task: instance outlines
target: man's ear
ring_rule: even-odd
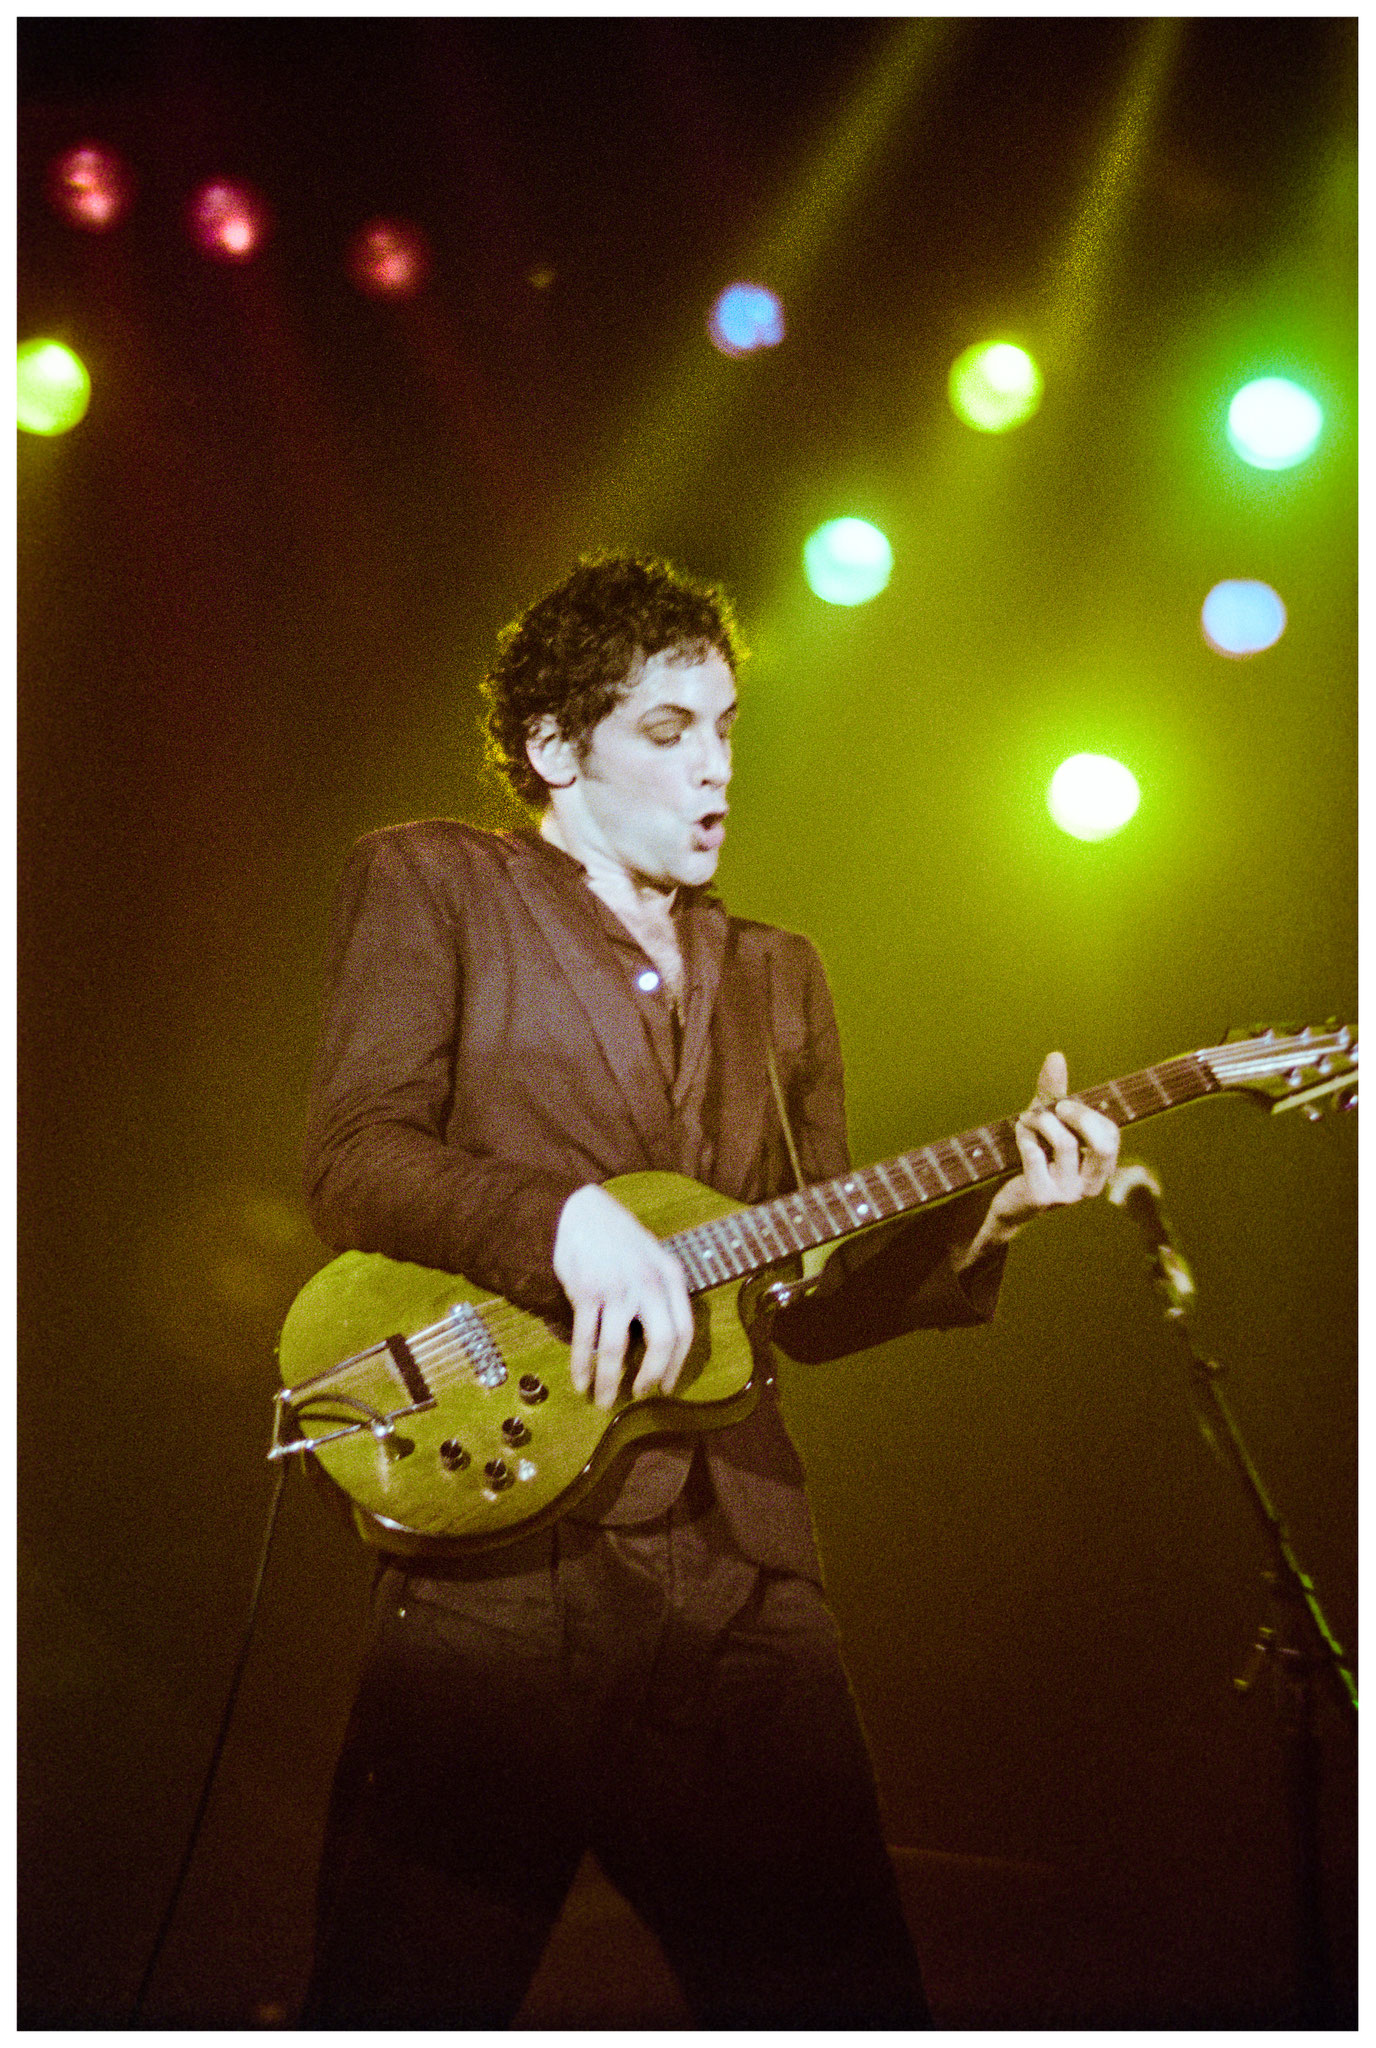
[[[546,713],[526,737],[526,750],[528,758],[537,775],[551,788],[567,788],[575,780],[578,765],[576,754],[571,742],[561,734],[552,716]]]

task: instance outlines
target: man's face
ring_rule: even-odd
[[[666,651],[647,660],[631,690],[592,731],[577,769],[574,787],[580,855],[607,858],[637,880],[661,887],[703,884],[714,875],[725,832],[726,790],[731,774],[730,729],[736,713],[736,686],[729,666],[715,650],[702,659],[683,660]]]

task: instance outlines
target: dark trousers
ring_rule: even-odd
[[[930,2024],[882,1833],[869,1761],[823,1596],[809,1580],[765,1571],[735,1554],[714,1505],[692,1484],[664,1518],[632,1529],[600,1530],[568,1522],[457,1578],[386,1571],[379,1582],[377,1628],[337,1774],[321,1869],[316,1967],[301,2024],[307,2027],[503,2027],[513,2020],[586,1847],[661,1940],[699,2024],[715,2027],[910,2027]]]

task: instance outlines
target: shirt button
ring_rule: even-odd
[[[661,977],[653,968],[647,968],[638,974],[636,978],[637,985],[642,991],[651,992],[660,987]]]

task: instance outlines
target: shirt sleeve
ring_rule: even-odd
[[[773,1334],[779,1348],[796,1361],[817,1362],[842,1357],[918,1329],[968,1326],[990,1320],[995,1310],[1007,1253],[1001,1246],[958,1274],[951,1255],[970,1242],[983,1218],[991,1190],[978,1187],[935,1207],[875,1228],[838,1246],[828,1259],[818,1288],[806,1300],[774,1317]],[[789,1082],[788,1109],[805,1181],[824,1180],[846,1172],[851,1164],[845,1118],[843,1066],[833,1006],[819,958],[810,946],[801,1003],[806,1026],[802,1057]]]
[[[399,833],[371,835],[353,850],[332,911],[322,1024],[311,1082],[303,1184],[311,1219],[322,1239],[337,1250],[358,1249],[457,1273],[540,1313],[564,1305],[551,1263],[559,1213],[578,1183],[463,1146],[462,1133],[450,1130],[455,1048],[465,994],[460,902],[436,887],[412,844]]]

